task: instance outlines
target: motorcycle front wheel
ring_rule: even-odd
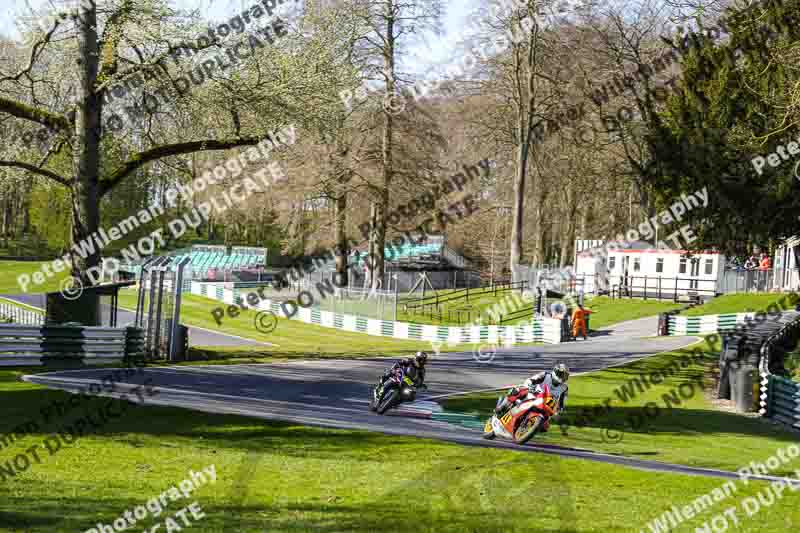
[[[377,409],[377,414],[384,414],[388,409],[394,405],[396,400],[398,396],[398,391],[395,389],[385,393],[383,400]]]
[[[539,429],[544,420],[543,416],[535,414],[525,419],[516,429],[514,433],[514,439],[515,443],[522,445],[532,438]]]
[[[378,392],[378,387],[375,387],[373,390],[371,399],[369,403],[369,409],[374,412],[377,411],[378,405],[380,401],[381,396]]]

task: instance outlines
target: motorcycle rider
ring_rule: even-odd
[[[426,352],[418,351],[413,358],[402,359],[394,364],[381,378],[381,383],[385,382],[393,372],[399,368],[403,371],[404,375],[410,378],[413,382],[416,388],[428,389],[424,383],[425,375],[425,366],[428,356]]]
[[[557,402],[558,407],[556,415],[560,414],[564,411],[568,388],[567,382],[569,378],[569,369],[565,363],[557,363],[554,367],[552,371],[545,371],[530,377],[523,384],[511,388],[502,403],[496,407],[496,413],[498,417],[504,415],[507,410],[525,400],[529,393],[533,391],[538,384],[545,384],[549,386],[551,394]],[[549,421],[547,421],[542,428],[543,433],[549,428]]]

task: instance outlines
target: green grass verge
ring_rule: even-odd
[[[69,275],[67,270],[57,273],[53,272],[49,262],[4,261],[0,257],[0,294],[19,294],[24,293],[17,280],[20,275],[27,275],[30,279],[25,292],[34,293],[41,293],[59,291],[61,281]],[[41,272],[45,283],[37,284],[32,280],[35,272]],[[41,269],[42,264],[47,264],[49,271],[54,275],[48,278]]]
[[[254,327],[256,312],[237,308],[241,313],[235,317],[224,316],[221,326],[217,324],[210,310],[220,307],[227,308],[227,304],[197,295],[183,294],[181,309],[181,323],[239,336],[259,342],[272,343],[276,346],[256,345],[248,347],[195,347],[191,349],[197,355],[215,359],[224,359],[229,363],[255,362],[269,359],[322,358],[361,357],[370,356],[405,357],[419,350],[432,351],[431,342],[413,341],[374,336],[315,325],[279,317],[277,327],[272,333],[263,334]],[[136,309],[136,292],[122,289],[119,296],[119,305],[128,309]],[[470,350],[473,344],[461,344],[453,346],[442,346],[441,351]]]
[[[185,527],[175,512],[196,500],[205,516],[196,521],[188,514],[192,532],[404,531],[473,532],[613,532],[649,530],[645,524],[674,505],[682,506],[722,485],[721,479],[648,472],[591,462],[532,453],[461,446],[423,439],[341,430],[326,430],[226,415],[213,415],[173,408],[138,406],[63,447],[52,456],[43,448],[39,454],[41,461],[16,476],[0,480],[0,532],[84,532],[100,522],[107,524],[187,478],[189,469],[197,471],[214,464],[218,481],[201,486],[189,498],[170,502],[158,518],[147,517],[130,530],[146,531],[170,518]],[[27,420],[41,420],[39,410],[54,401],[65,402],[70,395],[17,381],[21,371],[0,370],[0,432],[5,433]],[[739,513],[744,531],[793,531],[800,525],[800,496],[787,490],[771,508],[749,519]],[[94,404],[84,404],[66,416],[0,450],[0,465],[44,441],[85,412],[93,413]],[[767,485],[738,483],[733,496],[673,531],[690,531],[745,496],[754,496]],[[413,510],[402,506],[412,500]],[[741,452],[742,462],[752,459]]]
[[[590,329],[595,330],[622,322],[656,315],[679,308],[681,304],[670,302],[651,300],[623,299],[613,299],[605,296],[601,296],[585,300],[585,307],[591,310],[590,321]]]
[[[705,369],[717,356],[720,344],[710,346],[703,340],[704,360],[674,371],[659,384],[635,382],[661,369],[672,368],[685,356],[692,353],[690,348],[664,353],[628,364],[571,378],[567,413],[545,434],[535,437],[542,442],[693,466],[735,470],[753,459],[767,457],[776,449],[798,440],[797,436],[761,419],[721,411],[712,406],[698,384],[703,383],[708,387],[708,376],[704,376]],[[443,403],[447,410],[478,414],[488,418],[500,392],[451,398]],[[607,399],[611,399],[609,412],[593,414]]]
[[[680,315],[691,316],[740,313],[749,312],[765,311],[770,304],[779,302],[785,295],[778,293],[738,293],[736,294],[728,294],[717,297],[702,305],[694,307],[682,312]]]

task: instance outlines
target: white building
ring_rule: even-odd
[[[788,239],[780,246],[776,249],[772,264],[773,268],[773,288],[786,291],[793,290],[795,291],[800,290],[800,274],[798,270],[800,266],[800,236],[795,236]]]
[[[643,241],[635,241],[607,250],[604,245],[580,251],[576,255],[576,272],[578,281],[587,293],[611,291],[621,291],[625,295],[669,298],[678,295],[696,294],[702,297],[712,297],[720,291],[725,265],[725,256],[715,251],[690,252],[683,250],[656,248],[651,244]]]

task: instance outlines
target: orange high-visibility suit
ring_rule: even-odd
[[[586,317],[592,312],[587,309],[582,309],[579,307],[573,312],[572,319],[572,335],[575,339],[581,334],[585,339],[588,335],[586,324]]]

